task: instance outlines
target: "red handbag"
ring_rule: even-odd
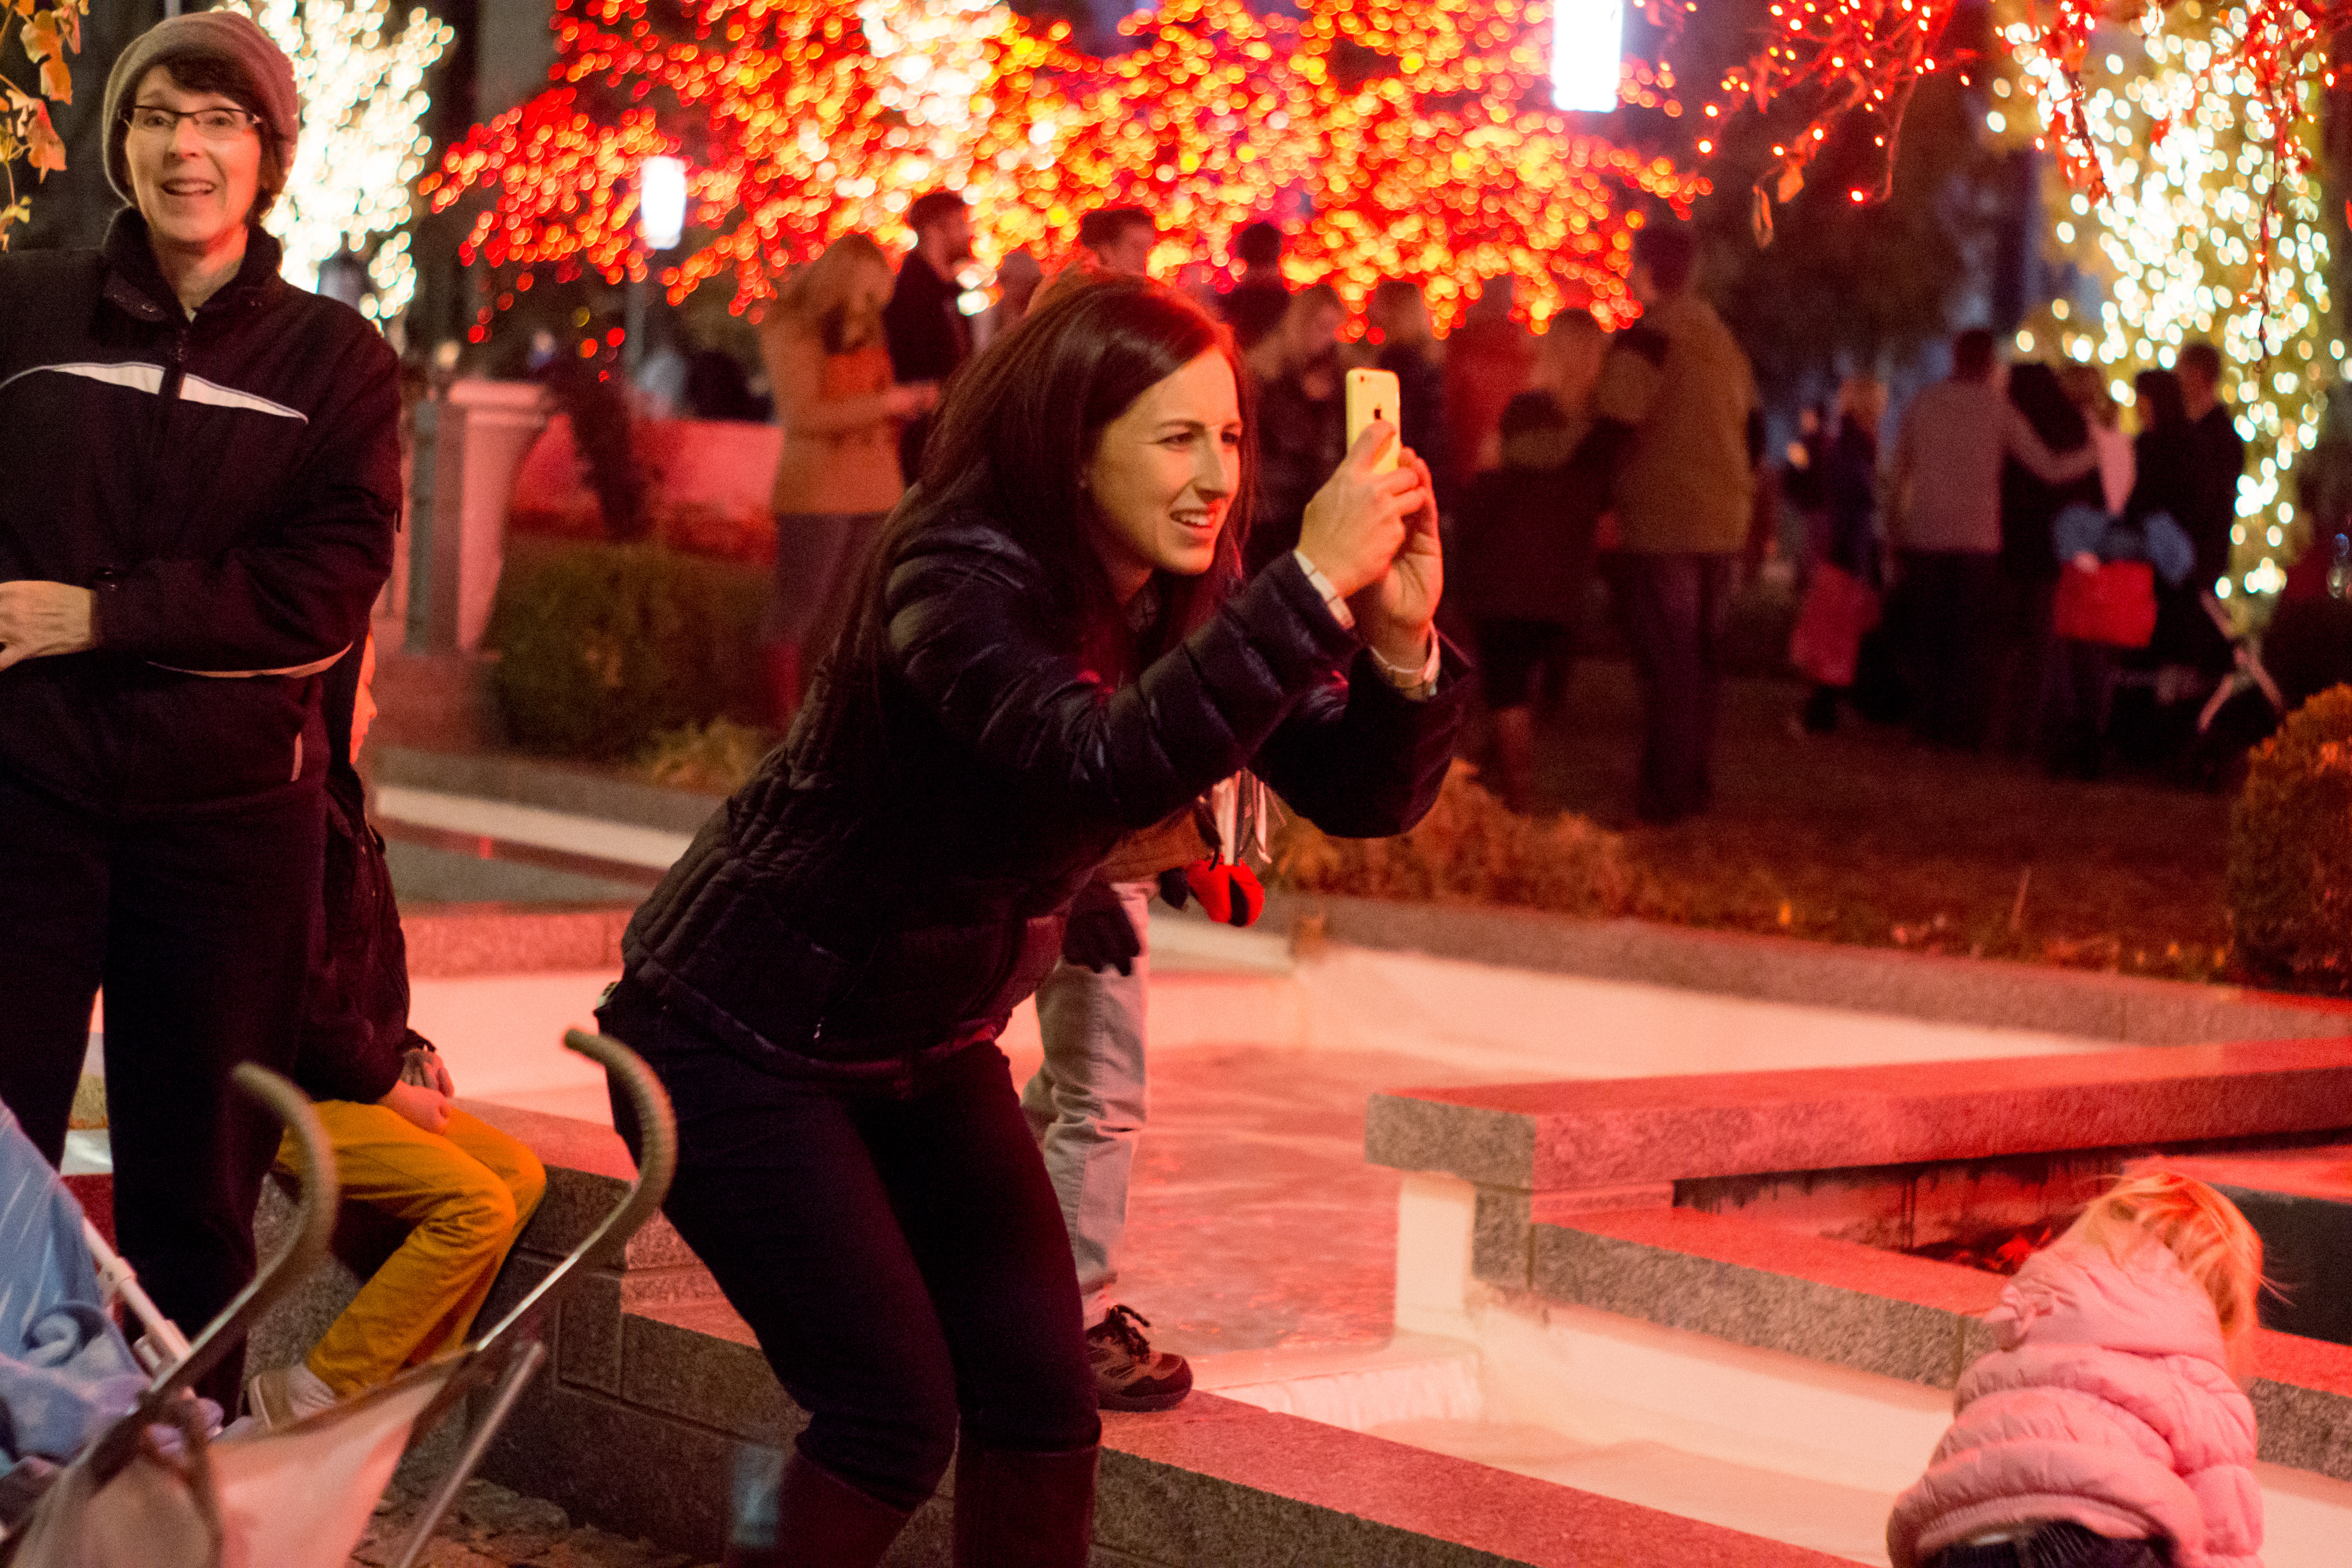
[[[2070,563],[2063,568],[2053,606],[2053,631],[2060,637],[2126,648],[2146,647],[2152,639],[2158,615],[2153,567],[2147,562],[2106,562],[2089,571]]]
[[[1880,621],[1880,595],[1856,576],[1825,561],[1815,566],[1791,636],[1789,655],[1792,666],[1819,684],[1841,689],[1853,685],[1862,640]]]

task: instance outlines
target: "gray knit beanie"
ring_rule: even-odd
[[[231,11],[203,11],[167,18],[141,35],[118,58],[109,76],[104,100],[106,174],[111,185],[126,203],[136,202],[124,149],[128,128],[123,119],[138,86],[152,67],[194,57],[226,60],[245,76],[255,101],[249,106],[264,118],[263,134],[275,138],[280,177],[291,170],[299,126],[300,110],[291,59],[247,16]]]

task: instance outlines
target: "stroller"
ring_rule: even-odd
[[[612,1260],[664,1199],[675,1164],[674,1123],[666,1095],[642,1060],[615,1040],[572,1030],[564,1044],[604,1067],[629,1098],[645,1135],[639,1173],[619,1205],[492,1328],[466,1345],[362,1395],[283,1428],[209,1439],[190,1387],[326,1254],[339,1204],[332,1152],[307,1100],[284,1079],[250,1064],[237,1068],[234,1082],[290,1131],[299,1150],[301,1204],[289,1237],[238,1297],[190,1343],[153,1307],[5,1111],[0,1108],[0,1173],[20,1177],[0,1200],[0,1328],[33,1342],[29,1362],[0,1392],[23,1395],[0,1408],[22,1451],[28,1429],[73,1424],[72,1394],[48,1374],[64,1358],[79,1362],[79,1387],[130,1408],[100,1426],[62,1467],[26,1458],[0,1476],[0,1568],[345,1568],[404,1453],[471,1393],[490,1391],[452,1469],[433,1491],[393,1568],[411,1568],[547,1353],[539,1330],[560,1296],[587,1268]],[[110,1295],[146,1331],[136,1352],[105,1312]]]

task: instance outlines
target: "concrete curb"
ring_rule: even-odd
[[[1460,903],[1422,903],[1277,890],[1268,898],[1265,928],[1375,950],[1405,952],[1538,972],[1653,984],[1745,998],[1895,1015],[1931,1021],[2053,1032],[2144,1046],[2352,1035],[2352,1003],[2225,986],[2098,973],[1998,960],[1955,958],[1664,925],[1629,919],[1585,920],[1541,911]]]

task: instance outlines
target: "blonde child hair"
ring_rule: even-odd
[[[2263,1241],[2238,1209],[2215,1188],[2177,1173],[2159,1169],[2121,1178],[2080,1215],[2061,1239],[2099,1246],[2119,1263],[2151,1238],[2165,1246],[2212,1301],[2225,1341],[2237,1352],[2258,1323],[2257,1300],[2263,1282]]]

